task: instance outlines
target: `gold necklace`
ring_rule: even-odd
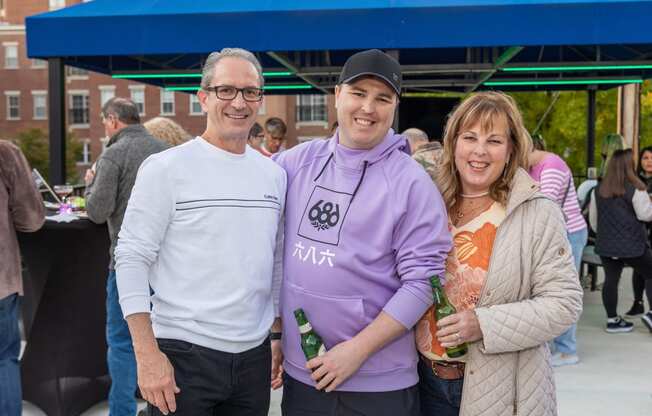
[[[490,198],[482,203],[480,203],[476,206],[473,202],[469,203],[470,207],[465,213],[461,206],[456,211],[455,216],[456,220],[455,223],[457,224],[465,217],[467,217],[473,214],[473,219],[475,216],[475,214],[482,212],[491,206],[494,201]]]

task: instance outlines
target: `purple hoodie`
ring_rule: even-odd
[[[425,171],[402,150],[408,144],[403,136],[397,135],[390,129],[383,141],[371,150],[352,150],[338,144],[338,134],[328,140],[314,140],[281,153],[275,159],[287,171],[288,181],[285,222],[284,277],[281,292],[281,314],[283,325],[284,370],[292,377],[306,384],[313,385],[300,344],[300,334],[292,311],[302,307],[314,329],[322,338],[327,349],[354,337],[384,311],[410,330],[374,354],[346,381],[338,387],[338,391],[380,392],[407,388],[417,383],[417,356],[412,328],[432,303],[432,294],[428,278],[435,274],[442,275],[451,243],[445,207],[440,194]]]

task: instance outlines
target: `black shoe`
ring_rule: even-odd
[[[630,309],[625,315],[629,317],[632,317],[640,315],[644,313],[644,306],[643,301],[635,301]]]
[[[649,311],[649,312],[643,315],[641,319],[644,324],[648,329],[651,333],[652,331],[652,311]]]
[[[634,326],[633,323],[626,321],[619,316],[617,317],[608,319],[606,328],[606,332],[611,333],[618,333],[631,332]]]

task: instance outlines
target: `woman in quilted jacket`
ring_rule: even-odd
[[[443,153],[436,180],[449,212],[449,226],[455,242],[447,261],[444,291],[458,312],[437,322],[431,308],[417,324],[416,339],[420,356],[419,371],[422,414],[430,416],[557,415],[557,410],[548,343],[576,322],[582,310],[582,295],[562,214],[557,204],[539,192],[539,185],[526,173],[531,142],[513,98],[498,92],[485,92],[472,95],[462,102],[449,118],[445,132]],[[445,349],[468,344],[468,353],[460,358],[449,358]]]

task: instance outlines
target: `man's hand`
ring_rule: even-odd
[[[176,410],[176,402],[175,397],[180,391],[176,384],[174,376],[174,370],[166,355],[157,348],[146,353],[137,354],[136,358],[137,362],[138,384],[143,398],[157,408],[165,415]]]
[[[356,345],[355,338],[338,344],[322,356],[316,357],[306,363],[307,368],[313,371],[311,377],[317,384],[316,389],[330,392],[334,390],[356,372],[368,357],[364,351],[366,349]]]
[[[84,178],[86,186],[89,186],[92,182],[94,178],[95,174],[94,170],[92,169],[87,169]]]
[[[281,340],[271,340],[271,347],[272,358],[271,367],[271,387],[275,390],[282,387],[283,383],[282,374],[283,376],[283,369],[282,365],[283,359],[282,344]]]

